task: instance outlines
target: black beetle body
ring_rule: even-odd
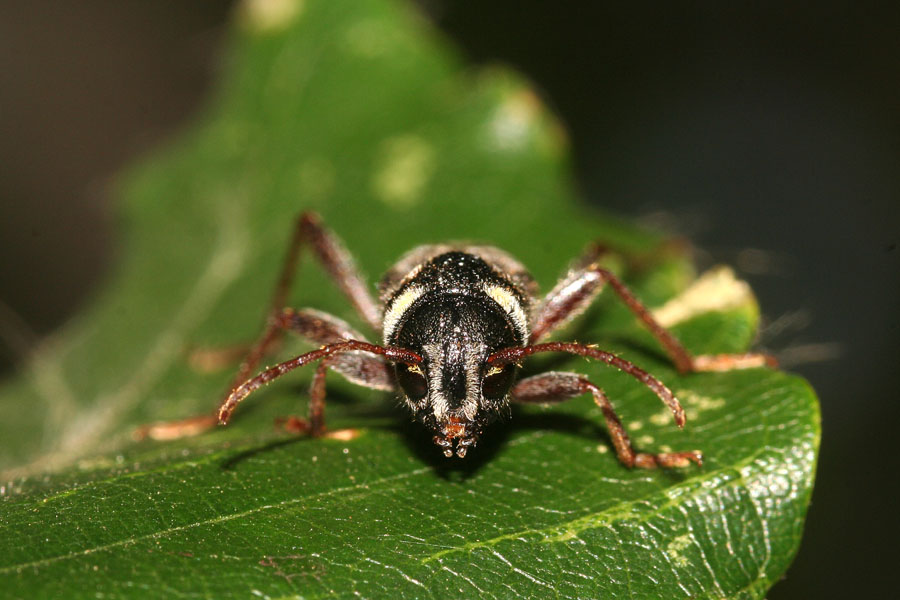
[[[528,338],[530,299],[523,288],[487,262],[500,251],[488,247],[481,257],[476,247],[445,251],[438,247],[433,252],[442,252],[415,266],[388,295],[384,316],[384,344],[412,350],[424,358],[422,365],[395,364],[395,372],[406,404],[419,420],[435,433],[434,439],[448,457],[453,454],[453,440],[457,441],[456,455],[463,457],[467,448],[475,444],[484,427],[509,409],[508,393],[515,377],[515,365],[489,366],[486,358],[500,349],[525,345]],[[427,247],[413,252],[430,252]]]

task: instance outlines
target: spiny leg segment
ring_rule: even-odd
[[[517,383],[511,392],[511,397],[514,402],[540,404],[561,402],[590,392],[603,414],[611,440],[620,461],[627,467],[651,468],[660,467],[669,468],[686,466],[691,462],[702,465],[702,454],[698,451],[650,454],[635,451],[622,423],[604,392],[585,377],[576,373],[558,372],[549,372],[527,378]]]
[[[317,215],[307,212],[298,217],[287,254],[267,312],[266,325],[263,332],[244,359],[229,388],[234,389],[248,378],[285,328],[281,319],[287,297],[294,280],[300,253],[305,244],[309,244],[321,263],[350,301],[360,316],[378,332],[380,328],[380,317],[377,305],[371,296],[350,254],[338,238],[322,225]]]
[[[517,364],[526,358],[535,354],[551,352],[564,352],[602,361],[632,376],[649,388],[670,408],[677,426],[684,427],[685,417],[683,409],[670,390],[660,381],[652,375],[632,363],[613,354],[599,349],[593,346],[571,342],[550,342],[546,343],[519,347],[507,348],[489,355],[486,361],[489,366],[499,366],[507,364]]]
[[[718,371],[776,365],[775,360],[770,356],[754,353],[709,355],[693,356],[673,334],[655,320],[651,312],[638,300],[627,286],[610,271],[600,266],[596,261],[603,251],[601,246],[594,244],[587,251],[584,256],[575,262],[575,266],[545,297],[538,308],[530,340],[530,344],[535,344],[586,310],[607,283],[624,303],[638,318],[660,343],[680,373],[707,371]]]
[[[421,363],[423,359],[416,353],[402,348],[386,347],[356,340],[350,340],[329,345],[293,358],[269,368],[239,385],[223,400],[218,409],[216,415],[219,424],[226,425],[236,406],[252,392],[275,379],[301,366],[347,352],[360,351],[382,356],[387,360],[412,365]],[[314,379],[314,384],[318,381],[318,386],[314,385],[313,397],[317,394],[321,396],[319,406],[324,407],[324,375]]]
[[[294,311],[285,308],[286,299],[293,283],[303,246],[310,245],[314,254],[350,301],[360,316],[377,331],[381,328],[380,312],[350,254],[339,238],[321,224],[319,217],[311,212],[305,212],[297,218],[289,247],[267,310],[263,332],[249,348],[226,392],[225,398],[250,377],[265,355],[271,351],[285,329],[294,331],[305,337],[324,344],[337,342],[334,336],[344,339],[365,339],[338,318],[319,311]],[[385,362],[374,357],[355,353],[337,358],[334,362],[334,368],[356,383],[379,389],[393,389],[393,383]],[[198,434],[214,426],[218,419],[211,415],[201,415],[177,421],[152,424],[138,428],[134,433],[134,438],[173,439]],[[230,352],[224,352],[219,355],[230,358]],[[347,373],[356,373],[355,378]]]
[[[702,465],[702,454],[697,451],[651,454],[635,452],[621,422],[603,391],[586,378],[577,374],[550,372],[523,380],[512,389],[512,400],[525,403],[558,402],[589,392],[603,412],[610,435],[620,461],[628,467],[634,466],[643,468],[687,466],[691,461]],[[499,365],[517,363],[534,354],[550,352],[565,352],[599,360],[632,376],[651,389],[669,408],[677,425],[683,427],[686,419],[683,409],[670,390],[655,377],[628,361],[607,352],[585,344],[565,342],[552,342],[501,350],[489,356],[486,361],[490,365]]]

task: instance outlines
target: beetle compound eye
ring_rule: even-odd
[[[411,366],[400,363],[396,365],[396,372],[398,381],[404,392],[410,400],[418,402],[422,400],[427,394],[428,388],[426,379],[421,369],[417,364]]]
[[[482,382],[482,393],[485,398],[496,400],[502,399],[508,392],[512,384],[514,377],[515,365],[508,365],[501,367],[492,367],[485,375]]]

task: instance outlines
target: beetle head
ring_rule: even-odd
[[[519,345],[515,332],[507,317],[496,304],[488,299],[462,294],[442,294],[432,298],[424,298],[409,310],[394,339],[394,345],[415,351],[423,357],[423,363],[415,365],[396,363],[395,372],[407,406],[421,422],[433,432],[435,442],[447,456],[464,457],[469,447],[475,445],[484,427],[508,410],[508,394],[515,378],[515,365],[489,366],[486,361],[489,355],[503,348]]]

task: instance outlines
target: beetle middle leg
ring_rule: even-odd
[[[593,244],[581,259],[576,262],[574,267],[545,297],[538,308],[530,340],[530,344],[535,344],[586,310],[607,283],[624,303],[647,328],[660,343],[680,373],[704,371],[718,371],[776,365],[774,359],[768,355],[755,353],[707,355],[693,356],[672,333],[660,324],[624,283],[610,271],[600,266],[596,261],[599,246]]]
[[[702,465],[702,454],[698,451],[674,452],[652,454],[635,451],[622,423],[604,392],[585,377],[576,373],[560,372],[548,372],[520,380],[511,391],[511,397],[514,402],[530,404],[557,403],[588,393],[592,393],[595,403],[601,408],[609,434],[619,460],[627,467],[651,468],[662,467],[667,468],[687,466],[691,462]]]
[[[332,368],[354,384],[378,390],[394,390],[394,385],[390,365],[378,356],[361,351],[350,351],[331,356],[321,362],[313,381],[310,402],[310,418],[308,422],[296,417],[290,417],[284,422],[287,429],[298,432],[309,432],[313,435],[320,435],[324,430],[324,375],[319,372]],[[322,346],[351,341],[366,341],[363,336],[338,317],[313,309],[283,309],[270,323],[281,331],[290,331]],[[205,415],[176,421],[150,424],[139,428],[133,436],[140,439],[146,437],[159,440],[167,440],[199,434],[213,427],[219,419],[214,415]],[[245,377],[229,388],[229,393],[246,379]]]
[[[390,365],[380,358],[363,352],[348,352],[335,355],[322,360],[317,367],[310,389],[310,400],[307,420],[294,416],[279,420],[284,424],[285,429],[293,433],[308,433],[316,438],[325,432],[324,410],[326,393],[325,379],[329,369],[337,372],[353,383],[376,390],[394,391],[394,383]],[[346,322],[332,315],[312,309],[293,311],[289,309],[283,311],[282,322],[290,323],[289,330],[322,345],[325,345],[355,340],[366,340],[361,334],[352,329]]]

